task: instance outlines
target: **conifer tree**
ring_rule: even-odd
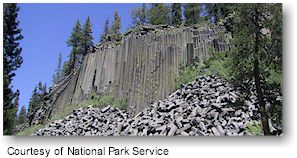
[[[87,54],[89,49],[93,46],[93,42],[92,29],[92,25],[90,19],[90,17],[88,16],[84,25],[82,33],[82,48],[83,46],[82,57],[80,58],[80,62],[81,62],[83,57]]]
[[[33,91],[29,102],[28,114],[27,118],[28,116],[28,121],[30,127],[36,110],[38,105],[38,99],[39,101],[38,97],[37,88],[36,85]]]
[[[15,109],[18,109],[19,107],[19,98],[20,92],[21,91],[17,90],[14,95],[15,95],[14,99],[13,103],[14,101],[14,105]]]
[[[17,110],[13,103],[13,101],[16,96],[17,95],[13,92],[11,83],[13,78],[15,75],[14,71],[18,69],[21,65],[23,61],[21,54],[22,49],[20,46],[19,41],[23,39],[23,37],[21,34],[21,30],[19,27],[19,22],[17,18],[18,16],[19,7],[14,3],[4,3],[3,6],[3,135],[9,135],[13,134],[14,125],[16,113]]]
[[[149,10],[149,23],[153,25],[165,24],[169,24],[170,23],[169,14],[169,10],[165,4],[159,3],[153,3],[152,5],[151,3],[151,8]]]
[[[182,5],[179,3],[173,3],[171,6],[171,24],[174,26],[178,26],[182,24],[182,7],[181,9]]]
[[[232,17],[234,11],[233,7],[236,5],[229,3],[209,3],[205,4],[206,8],[205,8],[207,13],[208,13],[207,17],[209,21],[214,22],[212,23],[219,24],[225,26],[225,27],[229,32],[233,32],[233,23],[234,19]]]
[[[140,13],[139,17],[140,25],[143,25],[147,23],[147,15],[148,17],[147,12],[146,4],[144,3],[143,2],[141,9],[140,8]]]
[[[76,68],[78,60],[79,60],[78,57],[82,54],[83,50],[83,43],[82,45],[83,37],[81,25],[79,21],[80,20],[77,20],[74,27],[70,37],[69,38],[67,42],[68,46],[72,47],[72,49],[70,55],[70,64],[69,68],[70,70],[68,71],[69,73]]]
[[[200,19],[201,5],[202,4],[194,3],[187,3],[185,4],[184,5],[184,11],[185,23],[187,26],[191,26],[198,23]]]
[[[228,15],[233,12],[231,11],[233,10],[231,6],[234,4],[224,3],[210,3],[206,4],[206,10],[208,14],[208,17],[209,19],[212,18],[214,23],[216,23],[228,16]]]
[[[261,116],[261,121],[263,129],[264,135],[271,135],[269,124],[269,118],[273,119],[265,102],[270,102],[272,107],[281,106],[277,98],[277,97],[281,96],[281,76],[282,46],[281,35],[282,37],[281,19],[282,15],[281,4],[238,4],[235,8],[235,16],[234,37],[232,42],[233,46],[231,50],[232,64],[232,73],[234,76],[234,83],[243,88],[248,94],[253,92],[256,96],[259,104],[259,112]]]
[[[114,16],[114,20],[112,24],[110,32],[112,37],[112,40],[119,41],[121,40],[121,35],[120,31],[121,25],[121,19],[118,13],[118,11],[115,11]]]
[[[109,29],[109,19],[107,18],[104,24],[103,32],[100,37],[100,43],[101,43],[107,40],[107,38],[109,31],[110,27]]]
[[[140,25],[143,25],[147,23],[147,9],[145,3],[144,4],[143,2],[142,7],[133,9],[131,14],[133,27]]]
[[[70,74],[71,71],[70,66],[70,62],[69,61],[65,61],[63,64],[63,67],[61,73],[62,78],[63,78]]]
[[[32,123],[35,114],[37,110],[45,106],[45,100],[47,93],[48,95],[47,88],[46,84],[42,84],[42,82],[39,82],[37,86],[36,85],[33,91],[32,95],[30,99],[28,112],[27,116],[28,118],[28,122],[31,127]]]
[[[17,118],[17,124],[20,125],[26,124],[27,115],[25,106],[24,105],[22,106]]]
[[[59,53],[57,67],[55,71],[55,73],[53,77],[53,85],[58,83],[62,78],[62,55],[63,54]]]

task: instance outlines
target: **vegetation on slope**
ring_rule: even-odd
[[[57,113],[53,115],[50,119],[43,124],[31,126],[16,134],[18,136],[27,136],[35,132],[39,129],[43,128],[48,124],[53,121],[61,119],[67,116],[75,110],[81,108],[85,108],[91,105],[91,106],[99,108],[104,107],[108,105],[112,105],[122,110],[126,110],[127,106],[126,102],[118,99],[112,95],[108,94],[104,94],[106,95],[93,95],[90,99],[86,100],[83,101],[77,104],[70,104],[66,106]]]

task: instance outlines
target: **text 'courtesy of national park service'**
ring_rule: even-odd
[[[165,156],[169,155],[169,149],[165,148],[150,148],[130,147],[132,148],[125,147],[121,148],[113,147],[89,148],[83,147],[78,148],[74,147],[62,147],[54,149],[40,148],[22,148],[8,147],[7,152],[8,155],[13,156],[43,156],[47,158],[53,156],[53,155],[58,156],[68,155],[69,156],[131,156],[129,155],[136,156]]]

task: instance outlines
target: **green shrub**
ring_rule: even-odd
[[[181,88],[180,87],[181,84],[185,84],[190,82],[194,80],[200,75],[201,75],[201,71],[203,67],[203,65],[200,65],[196,64],[192,66],[187,66],[184,61],[180,61],[179,73],[177,78],[175,80],[175,89]]]
[[[254,136],[262,136],[263,134],[262,126],[260,122],[254,121],[250,123],[245,127],[246,134],[247,133]]]
[[[124,100],[126,99],[120,100],[116,98],[112,95],[106,94],[107,95],[95,96],[93,100],[94,101],[92,105],[94,106],[92,107],[100,107],[98,108],[110,105],[112,105],[122,110],[126,110],[127,106],[127,102]]]
[[[210,48],[209,47],[210,54],[211,52],[211,57],[202,63],[196,63],[192,66],[187,66],[184,61],[180,61],[179,72],[178,76],[175,80],[175,89],[179,88],[181,84],[185,84],[195,80],[198,76],[214,74],[219,76],[224,79],[230,81],[232,76],[231,74],[230,67],[231,60],[229,56],[228,57],[228,52],[218,52]]]
[[[205,63],[205,68],[206,68],[208,72],[205,74],[215,74],[227,80],[230,80],[232,76],[231,73],[230,68],[231,60],[229,56],[228,57],[228,52],[214,52],[212,56],[207,60],[203,63]]]

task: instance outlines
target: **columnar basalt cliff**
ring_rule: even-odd
[[[89,98],[94,94],[109,93],[126,102],[128,106],[127,111],[133,115],[137,114],[149,105],[157,100],[166,98],[170,94],[175,91],[174,86],[174,81],[179,72],[180,61],[184,61],[188,66],[196,62],[201,62],[208,58],[211,54],[209,48],[221,51],[229,48],[224,28],[220,27],[216,27],[210,28],[206,27],[202,28],[177,28],[166,26],[157,26],[155,27],[143,27],[138,30],[124,36],[122,41],[117,43],[108,42],[95,46],[84,58],[84,60],[80,67],[73,72],[63,80],[52,88],[47,102],[47,106],[34,115],[34,124],[39,124],[41,120],[49,118],[52,114],[57,112],[61,108],[72,103],[77,103]]]

